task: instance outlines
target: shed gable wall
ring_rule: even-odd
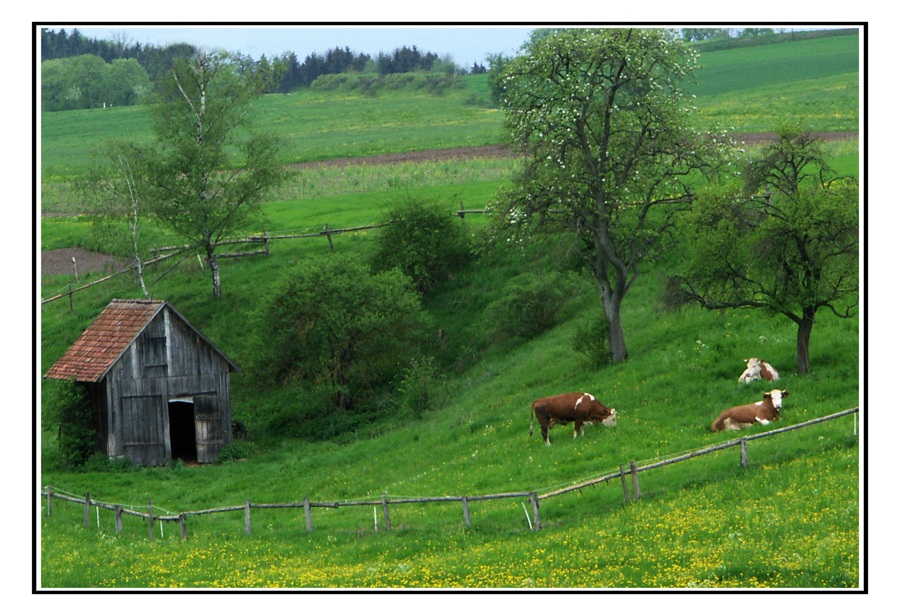
[[[109,456],[127,456],[139,465],[162,465],[171,461],[171,445],[168,409],[170,399],[202,399],[201,430],[198,434],[214,445],[205,451],[202,462],[214,461],[219,449],[231,441],[230,367],[227,361],[186,323],[166,307],[152,319],[107,373],[106,388],[108,398],[106,448]]]

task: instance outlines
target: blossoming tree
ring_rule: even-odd
[[[506,220],[519,229],[567,233],[598,284],[600,303],[608,325],[609,350],[613,361],[624,361],[628,355],[621,318],[622,301],[639,275],[641,263],[665,249],[674,215],[688,203],[693,187],[705,174],[720,170],[727,157],[726,140],[720,135],[700,134],[689,128],[693,108],[680,83],[695,69],[696,55],[673,32],[660,29],[569,29],[552,32],[530,43],[526,53],[509,62],[502,79],[502,106],[506,114],[506,127],[513,142],[527,156],[514,185],[499,201]]]

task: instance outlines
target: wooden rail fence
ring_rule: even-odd
[[[733,447],[741,447],[740,465],[744,467],[749,465],[747,445],[749,441],[765,438],[858,413],[857,407],[804,422],[760,433],[749,435],[642,466],[631,460],[627,469],[622,465],[614,472],[541,494],[536,491],[513,492],[487,495],[389,498],[385,492],[377,501],[373,499],[337,502],[314,502],[305,497],[303,501],[271,504],[256,503],[246,500],[244,504],[164,515],[156,514],[151,499],[145,512],[119,505],[93,501],[89,492],[82,498],[56,492],[50,485],[43,488],[40,495],[46,499],[46,516],[52,516],[53,498],[84,505],[84,526],[90,525],[90,507],[95,507],[99,518],[99,508],[114,511],[116,533],[122,532],[122,515],[130,515],[147,520],[148,538],[153,539],[155,521],[159,523],[162,531],[162,522],[177,522],[180,526],[181,536],[187,539],[187,517],[229,512],[243,511],[245,534],[252,534],[251,509],[264,509],[304,508],[307,532],[313,532],[312,509],[365,506],[382,509],[384,530],[391,530],[389,506],[394,505],[457,502],[461,505],[466,526],[471,526],[469,503],[481,501],[504,499],[528,499],[534,523],[522,502],[531,530],[540,530],[542,526],[539,509],[541,501],[559,496],[617,478],[621,480],[625,503],[642,498],[637,474]],[[628,478],[630,476],[632,488],[629,495]],[[376,530],[378,521],[377,514],[375,518]]]
[[[293,234],[270,235],[266,232],[261,235],[254,235],[243,238],[221,241],[218,246],[231,246],[243,244],[261,244],[264,246],[257,250],[218,254],[219,259],[227,259],[269,254],[270,242],[275,241],[321,237],[327,238],[330,249],[334,250],[333,236],[348,233],[380,228],[390,225],[389,222],[342,228],[330,228],[327,223],[322,230]],[[81,286],[73,288],[71,282],[66,290],[40,300],[42,305],[65,297],[69,298],[71,309],[73,295],[136,269],[136,264],[128,267]],[[168,246],[151,249],[152,258],[143,263],[144,267],[157,264],[170,258],[194,250],[195,246],[187,245]],[[461,205],[461,209],[451,214],[464,219],[467,214],[483,214],[489,210],[483,209],[473,209],[467,210]]]

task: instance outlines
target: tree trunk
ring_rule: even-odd
[[[815,311],[810,309],[804,309],[803,314],[803,318],[798,322],[797,341],[797,362],[799,374],[808,374],[810,371],[810,357],[809,353],[811,333],[815,319]]]
[[[613,290],[608,280],[599,280],[600,300],[608,325],[608,341],[611,360],[615,363],[623,362],[629,359],[621,321],[621,307],[623,296]]]
[[[210,268],[213,288],[213,295],[216,300],[220,299],[221,295],[221,287],[219,265],[218,258],[214,251],[209,251],[207,257],[207,261]]]
[[[134,252],[136,271],[141,288],[145,298],[149,298],[150,296],[145,283],[142,260],[140,254],[139,232],[140,226],[140,219],[137,199],[133,197],[132,202],[133,206],[132,217],[130,224],[132,240],[132,248]]]
[[[616,302],[607,315],[608,323],[608,339],[610,350],[611,358],[614,363],[625,362],[628,358],[628,353],[624,337],[624,331],[622,327],[620,316],[620,302]]]
[[[143,268],[143,264],[141,259],[139,255],[135,252],[135,266],[136,272],[141,289],[145,298],[149,298],[150,295],[146,286],[144,276]]]

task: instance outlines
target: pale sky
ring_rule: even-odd
[[[38,25],[58,31],[63,28],[69,33],[76,28],[86,37],[107,40],[123,39],[128,43],[150,44],[160,46],[177,43],[186,43],[202,48],[222,49],[247,55],[257,59],[262,55],[271,58],[293,51],[301,63],[311,53],[323,54],[336,47],[349,48],[354,54],[365,53],[374,58],[380,53],[391,54],[396,48],[417,46],[418,51],[435,53],[441,58],[448,56],[461,67],[469,70],[476,61],[487,66],[486,58],[492,54],[516,55],[534,27],[541,27],[540,22],[506,25],[494,23],[476,24],[429,23],[410,25],[400,23],[370,25],[331,23],[326,25],[279,23],[224,23],[207,25],[200,23],[186,24],[154,22],[46,22]],[[590,22],[576,22],[570,25],[590,26]],[[811,29],[793,23],[795,29]],[[766,23],[765,27],[778,27],[773,23]],[[683,27],[689,24],[681,23],[673,27]]]
[[[527,40],[532,27],[514,26],[356,26],[331,25],[327,26],[256,25],[212,26],[163,26],[102,24],[96,27],[75,24],[41,24],[56,31],[63,27],[70,33],[75,27],[86,37],[108,40],[119,39],[124,32],[126,42],[163,46],[174,43],[188,43],[198,47],[217,48],[245,54],[257,59],[262,55],[270,58],[294,51],[301,63],[311,52],[324,55],[329,49],[349,47],[354,54],[365,53],[375,58],[380,52],[388,54],[403,46],[411,47],[415,45],[419,51],[434,53],[441,57],[448,55],[460,67],[468,69],[476,62],[486,65],[486,57],[490,54],[515,55]]]

